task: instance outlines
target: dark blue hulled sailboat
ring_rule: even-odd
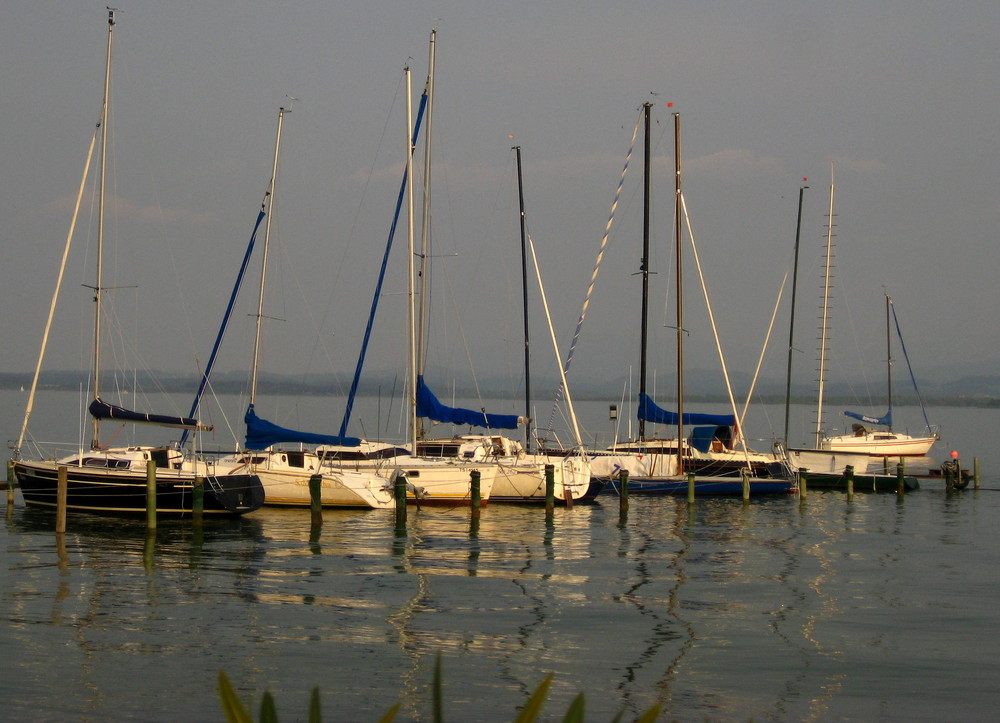
[[[194,418],[137,412],[104,401],[100,395],[100,349],[102,318],[102,271],[99,250],[96,282],[94,288],[95,312],[93,400],[89,407],[93,432],[90,449],[79,449],[68,455],[53,454],[42,461],[25,461],[20,458],[32,409],[52,317],[50,312],[20,436],[14,449],[12,469],[27,506],[56,508],[61,478],[65,478],[66,510],[102,513],[146,513],[149,478],[154,476],[157,514],[184,515],[192,513],[195,483],[203,481],[205,516],[238,515],[258,509],[263,502],[263,490],[257,476],[246,473],[223,474],[212,464],[185,456],[180,448],[139,446],[111,448],[101,442],[101,421],[110,421],[123,424],[141,423],[190,430],[207,429]],[[98,230],[98,247],[103,241],[105,155],[111,67],[112,34],[115,23],[114,10],[109,10],[109,22],[104,100],[92,143],[77,203],[77,213],[93,150],[100,130],[102,148]],[[76,218],[76,211],[65,248],[68,253]],[[59,290],[57,285],[52,305],[54,309]]]

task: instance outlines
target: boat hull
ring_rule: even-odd
[[[899,479],[892,475],[862,474],[853,476],[853,491],[861,492],[898,491]],[[808,489],[838,490],[847,491],[848,484],[846,475],[831,473],[806,473],[806,483]],[[918,479],[912,476],[904,476],[903,481],[904,491],[914,491],[920,488]]]
[[[925,456],[937,440],[936,437],[915,438],[904,435],[893,435],[880,433],[860,436],[850,435],[830,438],[824,441],[824,447],[832,451],[866,454],[872,456]]]
[[[579,457],[549,457],[528,454],[525,458],[509,463],[498,461],[498,467],[490,499],[495,502],[512,503],[546,503],[546,476],[545,467],[550,464],[553,468],[553,500],[572,502],[591,501],[603,488],[607,479],[593,476],[589,460]]]
[[[628,494],[673,495],[687,495],[689,491],[689,480],[684,477],[630,477],[628,481]],[[696,477],[694,481],[694,494],[701,496],[742,496],[744,491],[742,478],[720,477]],[[788,494],[796,491],[797,487],[795,481],[784,479],[764,479],[752,478],[749,482],[749,492],[750,496]],[[609,482],[608,489],[620,493],[621,489],[621,478],[614,477]]]
[[[147,507],[147,478],[133,471],[62,465],[52,462],[17,462],[12,467],[26,505],[56,509],[59,467],[67,466],[67,510],[106,514],[145,514]],[[258,476],[251,474],[203,475],[204,504],[203,513],[207,516],[230,516],[246,514],[260,508],[264,500],[264,491]],[[188,473],[168,469],[158,470],[156,480],[156,506],[158,515],[187,516],[193,513],[193,493],[196,477]]]

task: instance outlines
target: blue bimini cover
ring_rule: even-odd
[[[422,376],[418,376],[416,400],[418,416],[427,418],[438,422],[481,427],[492,429],[517,429],[519,417],[515,415],[489,414],[482,410],[478,411],[466,409],[449,407],[441,403],[425,383]]]
[[[257,416],[254,410],[254,405],[250,405],[245,415],[246,431],[245,447],[249,450],[263,450],[277,443],[286,442],[309,444],[324,444],[350,446],[359,446],[361,441],[357,438],[297,431],[283,428]]]
[[[638,419],[658,424],[673,425],[678,425],[678,414],[660,408],[647,394],[640,394],[637,415]],[[734,415],[721,415],[697,413],[683,413],[683,425],[700,425],[733,426],[737,423]]]

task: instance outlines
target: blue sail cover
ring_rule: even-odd
[[[646,394],[641,394],[639,400],[637,419],[657,424],[678,425],[678,417],[676,413],[665,410],[660,407]],[[736,418],[732,415],[719,415],[699,413],[683,413],[683,425],[702,425],[735,426]]]
[[[519,419],[517,415],[490,414],[485,412],[459,408],[454,408],[443,405],[426,385],[422,376],[418,376],[416,400],[418,416],[425,417],[438,422],[465,425],[495,429],[517,429]]]
[[[892,409],[890,408],[883,417],[874,417],[849,411],[844,412],[845,416],[870,424],[892,427]]]
[[[126,422],[155,424],[155,425],[195,430],[200,429],[209,430],[213,427],[201,425],[197,419],[145,413],[133,411],[120,406],[107,403],[96,397],[89,406],[89,412],[95,419],[112,419]]]
[[[326,444],[348,446],[359,446],[361,441],[357,438],[296,431],[283,428],[257,416],[252,403],[245,414],[246,434],[245,445],[248,450],[264,450],[274,444],[285,442],[312,444]]]

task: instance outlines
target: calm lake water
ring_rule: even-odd
[[[147,537],[142,523],[72,515],[63,539],[52,533],[53,515],[16,506],[6,510],[2,541],[0,639],[2,718],[13,720],[223,720],[215,679],[221,669],[255,710],[265,689],[274,693],[282,721],[305,720],[310,690],[319,687],[326,720],[374,721],[401,700],[400,721],[430,721],[432,668],[441,653],[447,721],[508,721],[548,672],[554,674],[545,720],[560,720],[574,695],[585,692],[587,720],[605,721],[624,709],[626,721],[659,702],[665,720],[971,720],[994,718],[1000,666],[1000,607],[996,602],[1000,535],[1000,457],[991,440],[1000,418],[995,410],[934,409],[930,413],[945,437],[936,452],[959,449],[965,462],[981,458],[982,489],[946,494],[940,481],[905,496],[810,492],[805,502],[794,496],[751,501],[699,499],[690,509],[684,499],[635,497],[623,523],[615,496],[556,512],[548,525],[542,508],[489,505],[476,527],[466,509],[411,509],[405,534],[394,530],[392,511],[327,511],[318,530],[304,511],[265,509],[236,521],[211,521],[200,533],[185,522],[162,522],[154,540]],[[591,403],[590,418],[606,425],[607,404]],[[20,414],[8,417],[8,437],[15,437]]]

